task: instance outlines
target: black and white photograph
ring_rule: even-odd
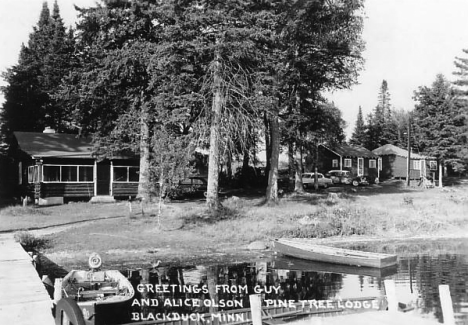
[[[0,0],[0,324],[25,325],[406,325],[468,325],[468,20],[467,0]]]

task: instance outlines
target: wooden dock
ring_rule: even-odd
[[[33,266],[31,257],[24,250],[19,243],[15,241],[12,234],[4,234],[0,236],[0,323],[5,324],[28,325],[32,324],[51,325],[55,324],[52,312],[52,301],[45,288],[34,266]]]

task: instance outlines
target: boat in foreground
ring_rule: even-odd
[[[339,264],[352,265],[365,267],[384,268],[397,264],[397,259],[396,255],[366,252],[354,250],[338,248],[313,244],[308,239],[292,239],[282,238],[274,241],[274,250],[278,253],[285,255],[308,260]]]
[[[121,308],[131,301],[135,293],[133,286],[127,278],[118,270],[100,270],[101,261],[99,255],[95,254],[90,257],[89,263],[91,270],[71,270],[62,280],[60,294],[62,298],[57,303],[55,310],[55,314],[56,324],[95,325],[113,323],[114,319],[120,321],[127,317],[121,313],[127,308]]]

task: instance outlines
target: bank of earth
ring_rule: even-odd
[[[141,206],[135,202],[130,209],[128,201],[102,205],[94,205],[87,203],[72,203],[62,206],[43,208],[20,208],[14,207],[2,209],[0,231],[16,231],[29,228],[28,234],[32,234],[43,245],[42,252],[47,258],[66,269],[86,266],[89,253],[97,252],[102,256],[106,267],[150,267],[159,261],[164,264],[176,265],[241,262],[272,257],[271,243],[275,238],[284,237],[314,238],[317,242],[331,245],[342,246],[357,242],[372,241],[373,250],[389,252],[395,240],[432,240],[440,238],[466,237],[468,233],[468,184],[461,182],[442,188],[423,189],[418,187],[405,187],[400,181],[359,188],[345,188],[335,192],[325,191],[317,193],[291,194],[284,196],[276,206],[266,206],[259,196],[233,196],[223,200],[223,212],[216,218],[207,215],[203,201],[172,202],[164,204],[160,216],[157,205]]]

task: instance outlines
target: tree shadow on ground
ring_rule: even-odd
[[[425,189],[418,185],[420,181],[411,181],[410,186],[407,186],[405,181],[401,180],[388,180],[377,184],[372,184],[364,186],[353,187],[349,187],[345,189],[342,193],[346,193],[351,200],[353,196],[373,196],[385,194],[399,194],[412,193],[431,189]]]
[[[53,298],[54,293],[54,289],[53,285],[56,279],[65,277],[68,273],[68,271],[51,260],[44,255],[39,253],[38,258],[38,262],[36,266],[37,271],[39,275],[43,281],[46,288],[50,297]]]

